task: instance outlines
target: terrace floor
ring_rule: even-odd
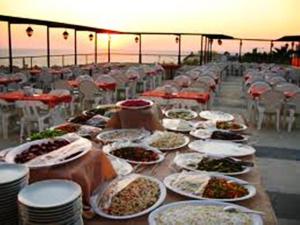
[[[250,142],[256,147],[257,153],[256,151],[257,162],[262,174],[263,182],[271,200],[280,225],[296,225],[300,224],[300,217],[299,210],[297,209],[300,204],[300,183],[299,179],[300,173],[300,138],[300,122],[298,117],[297,126],[291,133],[287,132],[286,128],[281,128],[280,132],[276,131],[273,123],[263,126],[262,130],[258,131],[251,123],[249,131],[252,135]],[[213,105],[213,109],[219,109],[226,112],[239,113],[248,121],[245,99],[241,95],[241,91],[242,77],[230,77],[222,83],[220,95],[216,97],[215,105]]]
[[[253,124],[250,124],[249,132],[252,136],[249,143],[252,144],[257,148],[257,162],[262,174],[263,182],[272,202],[276,214],[279,220],[279,225],[296,225],[300,224],[300,215],[298,212],[297,208],[300,204],[300,181],[298,180],[300,176],[300,138],[300,122],[298,119],[297,126],[291,133],[287,133],[286,129],[282,129],[281,132],[276,132],[275,128],[272,124],[268,126],[264,126],[261,131],[257,131]],[[244,116],[245,119],[248,120],[245,100],[241,95],[241,90],[242,78],[230,76],[222,83],[220,93],[216,98],[212,108],[231,113],[238,113]],[[10,138],[7,140],[3,140],[1,134],[0,141],[0,149],[4,149],[11,146],[17,145],[19,142],[18,131],[19,127],[15,126],[10,131]]]

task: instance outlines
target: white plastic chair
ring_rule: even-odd
[[[39,85],[40,83],[40,88],[44,90],[45,91],[51,90],[53,87],[53,81],[54,83],[53,75],[49,73],[49,69],[47,68],[42,68],[41,74],[39,75],[38,80]]]
[[[276,118],[276,128],[278,132],[280,129],[280,118],[282,106],[285,98],[285,96],[280,92],[272,90],[270,90],[265,92],[261,95],[257,104],[258,115],[257,128],[259,130],[261,129],[264,118],[265,113],[266,114],[270,115],[270,116],[275,114]]]
[[[268,84],[269,82],[271,86],[275,86],[281,83],[286,83],[286,82],[285,78],[279,76],[275,76],[267,80]]]
[[[27,131],[27,135],[31,135],[31,124],[35,124],[35,122],[38,126],[38,131],[40,132],[51,126],[50,119],[51,121],[51,112],[48,107],[47,105],[40,101],[16,101],[16,106],[21,108],[23,113],[23,116],[20,121],[20,139],[22,143],[22,141],[24,137],[24,129],[26,124]],[[48,125],[46,122],[48,119]]]
[[[86,81],[82,81],[79,86],[79,91],[82,93],[83,97],[81,103],[82,109],[85,109],[86,103],[88,103],[92,102],[92,107],[95,107],[101,102],[102,98],[101,93],[98,88],[94,82],[89,80],[84,80]]]
[[[93,81],[93,78],[89,75],[81,75],[77,77],[76,76],[76,81],[80,82],[87,81]]]
[[[11,117],[18,114],[14,108],[14,103],[10,103],[4,100],[0,99],[0,108],[1,126],[2,134],[4,139],[7,139],[8,137],[8,128],[10,120]]]
[[[287,105],[288,107],[288,113],[289,113],[287,118],[288,124],[288,132],[291,132],[292,128],[293,125],[297,115],[298,117],[300,114],[300,93],[297,93],[289,100]]]
[[[274,90],[280,91],[284,93],[285,92],[289,92],[294,94],[300,92],[300,88],[296,85],[291,83],[287,83],[287,82],[285,83],[281,83],[277,84],[274,88]]]

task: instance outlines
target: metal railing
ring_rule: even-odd
[[[47,55],[32,55],[30,56],[16,56],[12,57],[13,59],[13,65],[24,68],[31,68],[35,65],[42,66],[47,66]],[[166,62],[176,63],[178,58],[178,54],[164,53],[143,53],[142,57],[143,63]],[[110,62],[119,62],[138,63],[139,57],[139,53],[111,52]],[[51,66],[57,65],[58,66],[67,66],[74,65],[75,59],[74,61],[75,54],[55,54],[50,56]],[[86,65],[95,62],[95,53],[84,53],[82,54],[77,54],[78,62],[79,65]],[[97,55],[97,63],[108,63],[108,53],[104,52]],[[0,56],[0,66],[8,66],[8,62],[9,58],[8,56]],[[187,55],[186,53],[180,56],[183,60]],[[7,61],[7,63],[4,62]]]

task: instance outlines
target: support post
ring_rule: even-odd
[[[110,49],[111,41],[111,37],[112,36],[108,35],[108,61],[110,64],[111,56]]]
[[[12,46],[11,31],[11,24],[12,23],[8,22],[8,39],[9,55],[9,69],[12,74],[13,70],[13,66],[12,51]]]
[[[178,65],[182,64],[181,63],[181,35],[179,35],[178,50]]]
[[[204,64],[208,63],[207,62],[207,40],[208,42],[207,37],[205,37],[204,51]]]
[[[98,55],[97,50],[97,32],[95,32],[95,58],[94,61],[96,65],[97,63],[97,59]]]
[[[49,26],[47,26],[47,67],[50,68],[50,33]]]
[[[142,64],[142,41],[141,37],[142,37],[140,33],[139,36],[139,64]]]
[[[213,57],[213,39],[211,39],[210,42],[210,61],[212,61]]]
[[[199,65],[202,65],[203,61],[203,35],[201,35],[201,39],[200,50],[200,55],[199,53],[200,56],[199,61]]]
[[[77,31],[75,28],[74,33],[74,64],[77,65]]]
[[[240,39],[239,48],[239,62],[243,61],[242,60],[242,46],[243,42],[242,44],[242,39]]]

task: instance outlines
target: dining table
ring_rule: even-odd
[[[102,89],[106,91],[114,91],[116,88],[117,84],[114,82],[98,82],[96,81],[95,83],[97,87]],[[68,84],[74,88],[78,88],[80,85],[80,81],[74,80],[70,80],[69,79]]]
[[[167,93],[163,91],[151,90],[153,91],[147,91],[142,93],[141,96],[150,97],[154,97],[166,99],[177,99],[194,100],[201,104],[207,104],[210,99],[210,93],[208,92],[191,92],[185,91],[173,93]]]
[[[267,87],[253,87],[248,91],[249,93],[254,98],[252,99],[256,99],[258,98],[265,92],[269,90]],[[288,99],[294,96],[297,92],[293,91],[284,91],[283,93],[286,99]]]
[[[68,103],[72,101],[72,96],[70,95],[59,96],[53,95],[47,93],[28,95],[30,96],[26,95],[23,91],[12,91],[14,92],[10,92],[0,93],[0,99],[2,99],[8,102],[23,101],[40,101],[47,105],[51,108],[53,108],[58,105],[62,103]]]
[[[12,78],[4,77],[0,77],[0,85],[2,85],[6,86],[12,83],[18,83],[22,81],[22,79],[20,78]]]
[[[269,197],[266,191],[262,182],[262,177],[261,172],[257,164],[255,155],[241,157],[240,159],[253,162],[255,166],[247,173],[235,177],[244,180],[248,182],[256,187],[256,192],[255,196],[249,199],[237,202],[236,204],[255,210],[261,211],[266,214],[262,217],[264,225],[278,225],[277,219],[275,214]],[[146,165],[138,167],[134,172],[140,174],[154,177],[163,182],[164,178],[173,173],[178,172],[173,165],[173,161],[176,154],[181,153],[192,152],[187,146],[180,149],[165,152],[165,159],[161,162],[157,164],[153,165]],[[104,218],[96,215],[91,218],[83,220],[85,225],[133,225],[131,224],[139,225],[148,225],[148,214],[142,216],[126,220],[116,220]],[[181,201],[194,200],[183,196],[182,196],[167,189],[167,195],[163,205],[170,203]],[[243,119],[239,114],[235,115],[235,121],[240,121]],[[191,141],[196,139],[189,135]]]

